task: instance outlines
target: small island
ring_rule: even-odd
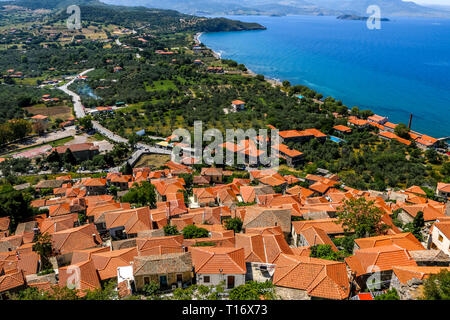
[[[352,15],[347,14],[345,15],[341,15],[337,17],[337,19],[344,20],[353,20],[362,21],[366,21],[370,18],[368,17],[367,17]],[[382,18],[379,20],[384,21],[391,21],[387,18]]]

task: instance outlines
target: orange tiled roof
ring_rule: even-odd
[[[292,225],[296,233],[298,234],[303,230],[310,227],[310,226],[314,226],[323,230],[328,234],[338,234],[345,233],[341,224],[337,224],[337,219],[335,218],[329,218],[327,219],[306,220],[304,221],[296,221],[292,222]]]
[[[393,235],[386,235],[364,238],[356,239],[354,240],[361,249],[377,247],[389,245],[396,245],[409,251],[420,250],[426,250],[422,245],[412,233],[408,232],[409,233],[401,233]]]
[[[273,263],[280,253],[292,254],[292,251],[282,234],[268,234],[246,233],[244,234],[240,233],[235,235],[235,244],[236,248],[244,248],[245,260],[246,262],[250,262]]]
[[[276,266],[273,278],[273,283],[277,286],[305,290],[309,296],[330,299],[336,299],[341,300],[347,298],[350,292],[350,288],[349,281],[345,264],[341,262],[319,259],[296,255],[281,254],[275,262]]]
[[[64,230],[56,232],[52,234],[52,240],[55,251],[61,254],[69,253],[75,250],[80,249],[84,249],[94,247],[102,243],[102,241],[97,231],[96,227],[92,224],[88,224],[78,227]]]
[[[377,247],[355,250],[354,255],[345,259],[345,261],[353,272],[358,276],[369,273],[391,270],[395,266],[418,266],[414,260],[410,255],[407,250],[396,245],[389,245],[387,246]]]
[[[2,276],[0,276],[0,293],[3,292],[19,287],[23,286],[25,284],[25,280],[22,272],[20,271],[16,271],[18,272],[9,273]]]
[[[333,127],[334,129],[338,131],[345,132],[347,133],[352,131],[352,129],[346,126],[342,125],[337,125]]]
[[[92,260],[89,260],[81,262],[65,267],[59,268],[59,281],[58,283],[60,287],[70,286],[74,286],[78,290],[82,291],[87,290],[93,290],[101,288],[100,281],[94,264]],[[74,277],[70,277],[76,272],[78,276],[78,282],[71,282]]]
[[[136,255],[137,257],[137,251],[136,247],[104,252],[97,252],[92,254],[91,257],[96,269],[98,272],[100,280],[104,281],[103,280],[117,277],[117,268],[120,267],[129,266],[133,260]]]
[[[445,192],[450,193],[450,183],[445,183],[439,182],[437,185],[437,190],[442,191],[440,192]]]
[[[413,279],[413,278],[421,280],[428,278],[430,275],[439,273],[442,269],[450,271],[450,267],[434,266],[394,266],[393,270],[395,274],[401,283],[406,284],[408,281]]]
[[[195,268],[195,272],[198,274],[206,273],[207,274],[246,274],[246,268],[243,248],[232,248],[200,247],[190,247],[189,250],[191,252],[193,264]]]

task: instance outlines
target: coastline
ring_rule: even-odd
[[[264,76],[266,81],[272,85],[273,87],[282,86],[282,82],[281,80],[272,78],[265,75]],[[205,45],[205,46],[212,54],[216,59],[222,59],[221,54],[218,53],[211,48]],[[198,44],[202,44],[200,37],[204,34],[202,31],[201,33],[197,33],[194,37],[194,41]],[[257,74],[246,66],[247,70],[246,73],[251,76],[256,76]],[[445,137],[441,137],[436,139],[442,140],[447,144],[449,149],[450,149],[450,139],[442,139]],[[411,130],[412,133],[423,135],[423,133],[418,132],[414,130]],[[375,114],[370,108],[369,110],[371,111]],[[348,110],[350,111],[350,109],[348,106]]]
[[[282,86],[282,81],[264,75],[265,79],[265,81],[269,82],[272,86],[276,87],[277,86]],[[198,45],[202,44],[200,37],[204,34],[202,31],[194,35],[194,40],[197,45]],[[222,59],[221,54],[213,50],[212,48],[205,46],[212,54],[216,59]],[[246,73],[251,76],[255,77],[257,74],[246,66],[247,70]]]

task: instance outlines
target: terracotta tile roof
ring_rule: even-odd
[[[303,155],[303,153],[297,150],[290,149],[287,145],[283,144],[278,144],[280,145],[272,145],[272,148],[279,151],[282,154],[292,158],[299,157]]]
[[[303,134],[296,130],[288,130],[284,131],[279,131],[279,135],[283,138],[290,138],[302,136],[305,136],[305,134]]]
[[[378,247],[392,245],[396,245],[409,251],[419,250],[423,250],[425,249],[416,237],[412,233],[408,232],[409,233],[401,233],[393,235],[385,235],[365,238],[355,239],[354,241],[361,249]]]
[[[22,272],[20,271],[16,271],[18,272],[9,273],[2,276],[0,276],[0,293],[3,292],[16,288],[20,287],[24,285],[25,285],[25,280]]]
[[[415,185],[413,186],[412,186],[406,189],[405,191],[408,192],[412,193],[426,196],[426,195],[425,191],[420,187]]]
[[[443,206],[439,206],[441,207],[430,205],[428,202],[427,204],[423,204],[411,205],[407,204],[399,206],[403,210],[409,215],[414,218],[420,210],[423,212],[424,221],[433,221],[441,217],[445,217],[445,207]]]
[[[395,274],[401,283],[406,284],[410,280],[414,278],[421,280],[429,278],[430,275],[439,273],[442,269],[450,271],[450,267],[434,266],[394,266],[393,270]]]
[[[291,247],[292,254],[295,255],[309,257],[311,252],[310,249],[310,247],[293,247],[292,249]]]
[[[377,271],[384,271],[391,270],[395,266],[418,266],[414,260],[410,255],[407,250],[395,245],[386,246],[363,249],[355,250],[354,255],[345,259],[345,261],[353,272],[356,272],[357,276],[360,276],[367,273],[371,273]]]
[[[94,248],[78,250],[73,251],[71,262],[71,264],[75,264],[86,261],[91,260],[91,258],[92,254],[97,253],[104,252],[108,252],[112,249],[109,247],[97,247],[99,248]]]
[[[352,124],[356,126],[364,126],[368,124],[369,122],[366,120],[359,119],[356,119],[352,120],[348,120],[348,123]]]
[[[38,200],[33,200],[30,205],[35,208],[37,208],[45,206],[46,200],[47,199],[36,199]]]
[[[154,254],[153,249],[158,247],[173,248],[177,249],[182,248],[183,244],[183,235],[178,235],[174,236],[153,237],[149,238],[136,238],[136,244],[139,256],[144,256],[150,254]]]
[[[227,248],[205,247],[190,247],[189,250],[191,252],[193,264],[195,268],[195,272],[199,274],[246,274],[246,268],[243,248]]]
[[[52,236],[53,247],[57,253],[63,254],[73,252],[74,250],[91,248],[100,245],[102,241],[97,231],[96,227],[92,224],[88,224],[78,227],[64,230],[53,233]]]
[[[398,125],[390,122],[386,122],[384,125],[384,126],[392,129],[396,129],[394,128]]]
[[[244,208],[239,212],[241,215],[241,219],[243,222],[243,228],[246,229],[248,228],[263,227],[280,226],[283,231],[287,233],[291,231],[291,210],[282,208],[273,208],[257,206],[249,206]]]
[[[232,100],[232,104],[237,105],[245,104],[245,102],[240,100],[234,100],[233,102]]]
[[[312,226],[314,226],[321,229],[327,233],[328,234],[340,234],[345,233],[343,229],[342,224],[337,224],[337,219],[333,218],[330,218],[326,219],[309,220],[301,221],[296,221],[292,222],[292,226],[296,233],[299,234],[303,230],[308,228]]]
[[[302,187],[298,185],[295,186],[286,190],[286,193],[297,196],[300,198],[306,198],[312,196],[314,193],[314,191]]]
[[[393,139],[401,143],[409,146],[410,144],[411,146],[411,141],[404,139],[398,136],[393,133],[386,131],[387,132],[382,132],[377,135],[379,135],[386,138],[391,140]]]
[[[346,126],[342,125],[337,125],[333,127],[336,130],[341,132],[345,132],[348,133],[352,131],[352,129]]]
[[[10,218],[8,217],[1,217],[0,220],[0,231],[5,231],[9,229],[10,222]]]
[[[274,285],[278,286],[303,290],[310,296],[329,299],[336,299],[341,300],[347,298],[350,292],[350,288],[349,281],[345,264],[341,262],[319,259],[302,256],[281,254],[275,262],[276,266],[273,278]]]
[[[18,247],[22,245],[23,241],[23,236],[21,235],[12,235],[14,236],[5,237],[0,239],[0,252],[5,252],[10,250],[8,249],[14,250]]]
[[[439,182],[437,185],[437,189],[438,191],[450,193],[450,183],[445,183]]]
[[[309,227],[304,229],[299,233],[303,236],[310,246],[321,245],[330,245],[332,250],[334,251],[338,251],[338,250],[328,235],[325,231],[315,226],[311,226]]]
[[[101,288],[100,282],[93,260],[88,260],[81,262],[65,267],[59,268],[59,281],[58,283],[60,287],[72,286],[81,291],[88,290],[93,290]],[[74,278],[73,275],[78,275]],[[77,277],[79,281],[76,281]]]
[[[92,178],[88,179],[84,179],[82,182],[82,183],[84,186],[95,187],[102,187],[106,186],[107,180],[103,178]]]
[[[235,235],[235,244],[236,248],[244,248],[245,260],[247,262],[252,262],[273,263],[280,253],[292,254],[292,250],[287,243],[282,234],[264,234],[264,235],[253,233],[247,233],[243,234],[241,233]]]
[[[273,187],[275,186],[279,186],[287,183],[285,179],[281,175],[277,173],[269,176],[265,176],[259,179],[260,182],[266,185],[269,185]]]
[[[75,144],[62,146],[54,148],[53,150],[55,150],[59,153],[65,153],[67,149],[69,149],[73,152],[87,151],[94,150],[99,150],[99,147],[94,145],[93,143],[81,143],[79,144]]]
[[[65,215],[71,213],[70,206],[70,204],[68,203],[63,203],[61,204],[53,205],[49,207],[49,215],[52,216],[58,216]]]
[[[384,130],[384,126],[378,123],[370,122],[367,123],[370,125],[376,127],[380,130]]]
[[[240,189],[240,194],[243,200],[243,202],[248,203],[256,202],[255,201],[255,196],[256,198],[255,190],[253,186],[241,186]]]
[[[306,135],[312,135],[317,138],[326,137],[327,135],[316,129],[312,128],[313,129],[306,129],[300,132],[300,133],[304,133]]]
[[[192,272],[192,258],[190,252],[185,252],[183,253],[172,253],[159,255],[137,256],[134,259],[133,268],[135,276],[144,275],[144,276],[153,275],[173,273],[177,273]]]
[[[114,211],[105,213],[105,218],[106,228],[108,229],[120,227],[124,227],[127,234],[136,234],[141,231],[149,230],[153,229],[152,224],[150,218],[150,211],[149,207],[140,207],[142,208],[128,209],[130,210]]]
[[[91,255],[92,260],[99,275],[100,280],[104,280],[117,277],[117,268],[120,267],[129,266],[133,260],[136,255],[137,257],[137,251],[136,247],[132,247],[134,248],[129,248],[111,251],[105,252],[98,252]]]

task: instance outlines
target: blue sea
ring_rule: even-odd
[[[305,85],[327,96],[331,96],[339,100],[349,107],[357,106],[361,109],[370,109],[380,115],[388,116],[391,122],[408,124],[410,114],[413,113],[412,129],[438,138],[450,135],[450,20],[395,18],[388,22],[381,22],[381,30],[369,30],[364,21],[349,21],[339,20],[334,17],[300,16],[274,17],[256,16],[231,16],[227,18],[251,22],[257,22],[267,27],[267,30],[257,31],[211,33],[203,34],[200,39],[204,44],[220,54],[222,58],[233,59],[244,64],[254,72],[279,80],[288,80],[293,84]]]

